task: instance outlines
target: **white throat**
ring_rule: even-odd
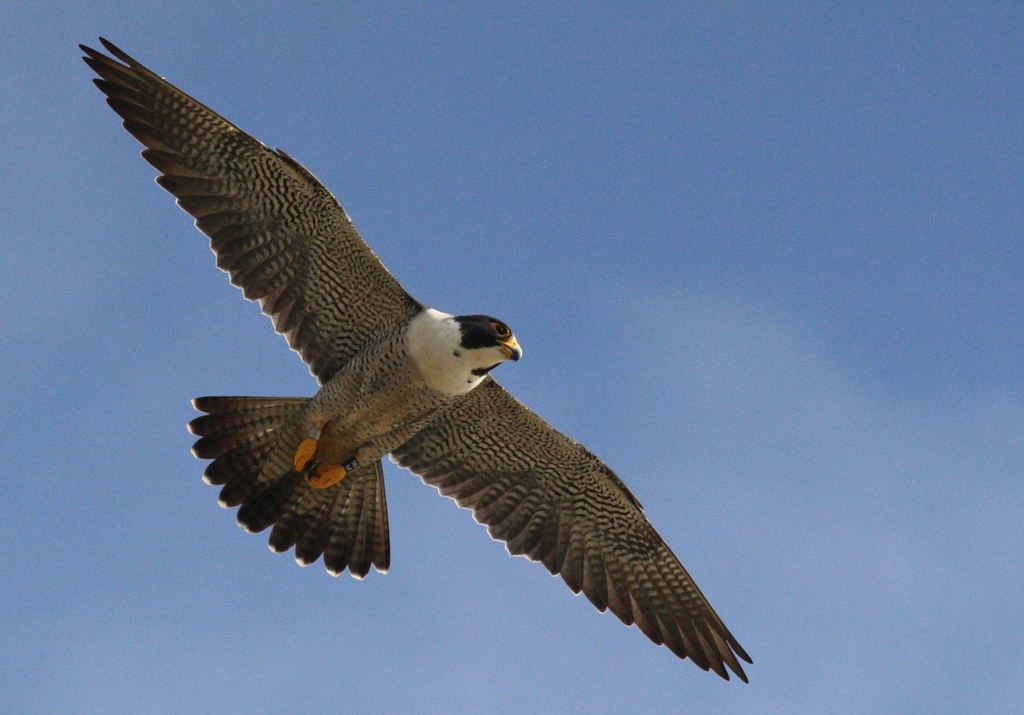
[[[503,360],[499,350],[487,348],[468,350],[461,347],[462,335],[460,327],[452,315],[432,309],[426,309],[411,321],[406,332],[407,351],[428,386],[446,395],[455,396],[466,394],[485,380],[485,375],[473,375],[473,370],[488,367]]]

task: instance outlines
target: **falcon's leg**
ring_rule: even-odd
[[[302,472],[315,455],[317,450],[319,440],[323,428],[327,424],[328,420],[322,420],[311,430],[306,438],[302,440],[297,450],[293,460],[295,471]]]
[[[314,464],[306,474],[306,481],[316,489],[325,489],[343,480],[348,474],[359,466],[358,452],[343,464]]]

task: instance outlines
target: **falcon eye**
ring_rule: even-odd
[[[491,324],[494,330],[497,337],[502,338],[508,337],[510,333],[509,329],[504,325],[496,322]]]

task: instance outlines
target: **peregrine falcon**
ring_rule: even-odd
[[[309,171],[283,151],[271,149],[100,38],[111,57],[83,45],[84,60],[100,77],[94,80],[127,131],[145,147],[141,155],[161,173],[156,180],[195,221],[196,227],[209,237],[218,267],[268,316],[322,385],[313,397],[200,397],[192,403],[202,415],[189,423],[196,457],[208,460],[204,481],[221,486],[220,505],[238,508],[237,521],[251,533],[272,527],[268,543],[275,553],[292,549],[300,565],[323,559],[329,573],[364,577],[372,566],[385,573],[390,563],[389,528],[381,458],[387,456],[466,509],[514,554],[539,562],[602,612],[610,609],[625,625],[635,624],[654,642],[729,680],[729,670],[747,681],[737,657],[752,662],[645,515],[638,500],[616,474],[582,445],[557,431],[500,386],[489,373],[500,364],[523,356],[515,335],[503,321],[484,315],[452,315],[427,307],[409,295],[365,243],[339,202]]]

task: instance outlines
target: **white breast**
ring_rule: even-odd
[[[472,370],[481,367],[477,350],[469,351],[461,348],[462,337],[460,328],[453,316],[433,309],[427,309],[413,319],[406,332],[407,351],[428,386],[442,393],[453,396],[465,394],[481,383],[485,377],[472,374]]]

